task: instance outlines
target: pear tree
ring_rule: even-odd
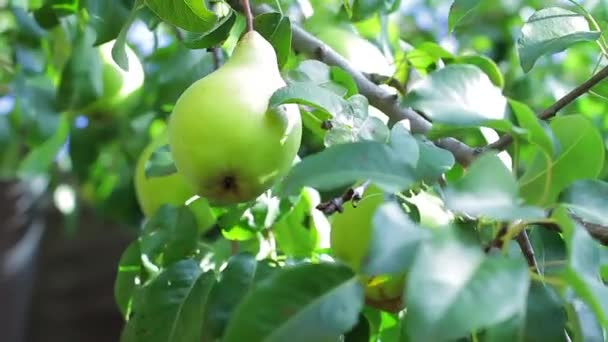
[[[8,211],[25,210],[33,220],[5,218],[8,225],[60,217],[67,228],[52,244],[67,247],[73,237],[90,236],[90,221],[127,237],[112,265],[112,309],[121,331],[106,331],[109,340],[126,342],[265,341],[604,341],[608,339],[608,168],[604,160],[608,151],[607,12],[603,1],[331,0],[40,0],[34,1],[0,0],[0,183],[38,193],[38,206],[21,199],[0,205]],[[0,257],[0,282],[19,290],[34,286],[2,278],[19,263]],[[64,263],[88,258],[63,258],[61,281],[83,275],[82,266]],[[10,302],[5,317],[20,318],[28,310]],[[16,251],[0,230],[0,256]],[[99,260],[109,260],[99,249],[85,251]],[[47,205],[57,210],[33,219]],[[6,338],[22,334],[14,324]],[[42,280],[35,288],[52,291]]]

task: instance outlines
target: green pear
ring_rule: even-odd
[[[102,78],[103,86],[101,95],[99,99],[82,110],[86,114],[110,113],[114,115],[121,115],[127,113],[137,102],[140,98],[145,77],[142,64],[133,50],[129,47],[125,45],[125,50],[129,66],[127,71],[123,70],[112,58],[111,50],[114,45],[115,41],[110,41],[99,46],[98,49],[102,64]]]
[[[253,200],[272,186],[288,172],[300,147],[302,131],[300,113],[297,105],[285,105],[272,110],[268,108],[269,99],[276,90],[285,86],[278,69],[276,54],[271,44],[254,30],[245,34],[236,46],[231,57],[223,66],[191,85],[180,97],[176,103],[169,124],[169,136],[171,151],[177,169],[199,194],[215,204],[226,205]]]
[[[400,274],[373,276],[361,276],[361,279],[364,283],[366,304],[381,310],[396,313],[403,309],[404,305],[403,298],[404,290],[406,285],[407,277],[407,273],[401,273]]]
[[[160,147],[168,143],[168,135],[166,130],[150,142],[142,152],[137,162],[135,170],[135,186],[136,196],[139,204],[146,217],[152,217],[161,206],[167,204],[174,206],[181,206],[187,203],[195,216],[200,230],[204,231],[211,227],[216,221],[216,220],[207,201],[203,197],[189,202],[195,195],[194,191],[178,172],[166,176],[152,177],[146,177],[145,172],[145,166],[154,151]]]
[[[361,72],[378,74],[388,76],[392,76],[394,69],[382,53],[379,48],[367,40],[361,37],[354,31],[342,26],[328,26],[318,30],[317,37],[328,45],[350,62],[353,67]]]
[[[362,198],[355,207],[351,203],[345,204],[343,213],[336,213],[330,218],[331,224],[330,244],[335,256],[348,265],[355,271],[359,271],[362,263],[368,252],[370,240],[372,236],[372,221],[374,213],[385,200],[384,192],[372,183],[366,190]]]

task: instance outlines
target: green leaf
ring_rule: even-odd
[[[230,258],[226,267],[221,274],[221,278],[213,287],[210,292],[205,310],[205,320],[203,324],[203,333],[207,339],[214,340],[222,337],[224,331],[236,307],[247,294],[261,281],[269,277],[274,270],[267,262],[258,262],[253,254],[238,254]]]
[[[563,302],[556,291],[550,286],[540,283],[535,282],[531,284],[529,292],[525,317],[525,328],[524,332],[525,340],[530,341],[555,341],[563,339],[566,325],[566,316],[563,310]],[[546,329],[549,325],[552,329]]]
[[[469,168],[468,172],[460,179],[449,186],[445,191],[446,206],[453,211],[477,217],[486,217],[498,220],[529,219],[544,218],[544,212],[540,209],[522,206],[518,197],[518,190],[517,183],[514,177],[497,156],[493,154],[487,154],[478,158]]]
[[[136,289],[136,283],[137,279],[141,274],[142,270],[140,255],[141,253],[138,241],[133,241],[126,249],[121,256],[118,267],[114,288],[114,294],[116,302],[124,318],[128,318],[131,311],[131,299]]]
[[[472,15],[481,2],[478,0],[455,0],[450,7],[450,11],[448,17],[448,27],[451,32],[462,22],[468,17]]]
[[[205,1],[189,0],[172,1],[160,0],[145,0],[146,5],[157,15],[163,20],[171,24],[192,32],[206,32],[214,26],[217,20],[216,15],[206,7]]]
[[[538,269],[543,274],[547,276],[554,276],[562,272],[566,264],[567,256],[566,245],[560,233],[539,227],[529,230],[529,236],[531,243],[536,255]]]
[[[405,292],[408,309],[406,320],[410,339],[414,341],[434,341],[454,339],[465,336],[470,332],[499,323],[524,311],[530,282],[527,265],[523,259],[510,259],[498,256],[486,256],[477,245],[465,243],[454,237],[454,233],[438,234],[430,241],[421,245],[408,277],[407,288]]]
[[[389,135],[389,129],[379,118],[371,116],[368,111],[369,105],[367,98],[361,95],[357,94],[348,99],[351,110],[337,113],[331,121],[332,125],[331,129],[326,133],[324,141],[327,147],[338,144],[358,142],[359,141],[375,141],[384,143],[387,142]]]
[[[154,89],[150,89],[153,95],[151,97],[155,100],[154,104],[155,108],[160,108],[168,106],[173,106],[181,94],[192,84],[214,70],[213,55],[210,53],[201,53],[201,51],[187,49],[183,44],[175,44],[167,47],[156,49],[146,60],[146,64],[149,69],[146,69],[146,85],[155,85]],[[188,73],[183,71],[188,69]]]
[[[130,9],[126,7],[124,1],[118,0],[109,0],[105,1],[88,1],[86,2],[89,15],[91,19],[90,24],[96,32],[96,37],[94,45],[99,45],[110,41],[116,38],[119,34],[123,26],[127,23],[129,15]]]
[[[588,305],[580,299],[575,298],[568,309],[569,314],[573,317],[570,318],[573,327],[571,337],[572,335],[574,341],[597,342],[605,342],[604,331],[596,316]]]
[[[345,334],[344,335],[344,342],[370,342],[370,325],[366,317],[362,314],[360,314],[359,319],[355,327]]]
[[[303,188],[296,201],[288,212],[273,226],[273,230],[279,249],[288,255],[298,258],[312,257],[319,244],[320,238],[320,231],[329,227],[329,223],[324,215],[314,208],[320,203],[320,197],[317,191],[311,188]]]
[[[555,159],[548,159],[545,151],[537,151],[534,158],[519,181],[520,187],[520,194],[528,203],[536,205],[547,205],[555,202],[559,193],[575,181],[581,179],[593,179],[599,175],[604,165],[605,151],[603,140],[593,123],[580,114],[556,117],[550,124],[560,149]]]
[[[534,13],[527,21],[522,28],[522,34],[517,43],[518,52],[521,60],[521,65],[525,72],[529,71],[540,57],[544,55],[556,53],[562,51],[579,42],[586,41],[592,41],[599,38],[601,32],[590,31],[589,24],[583,15],[564,9],[556,7],[552,7],[543,9]]]
[[[487,329],[483,339],[484,342],[521,341],[564,341],[566,325],[566,316],[564,312],[564,303],[554,289],[541,283],[535,282],[531,284],[528,295],[526,311],[521,313],[506,321],[493,326]],[[551,330],[546,328],[551,326]]]
[[[23,178],[27,178],[47,173],[50,167],[55,160],[57,154],[66,143],[70,130],[70,125],[68,120],[65,116],[61,116],[58,127],[53,136],[42,144],[31,151],[28,154],[20,163],[17,172],[19,177]]]
[[[191,49],[203,49],[217,46],[218,45],[227,39],[233,26],[236,21],[237,15],[232,9],[229,14],[225,16],[218,22],[215,25],[210,31],[202,34],[199,34],[188,32],[184,40],[184,45]]]
[[[528,106],[515,100],[509,99],[509,105],[517,121],[518,125],[526,130],[525,139],[530,142],[538,146],[549,156],[553,156],[555,152],[553,142],[547,133],[547,128],[544,127],[544,122],[540,120]]]
[[[127,34],[130,27],[132,23],[136,18],[138,12],[143,6],[144,0],[135,0],[132,8],[115,41],[112,47],[111,53],[112,57],[118,66],[127,72],[129,69],[129,65],[128,58],[126,52],[125,47],[127,43]]]
[[[273,108],[283,104],[294,103],[310,106],[326,112],[331,115],[335,116],[341,113],[349,113],[351,109],[347,102],[333,92],[325,88],[309,83],[302,83],[298,82],[279,89],[273,94],[269,101],[269,107]]]
[[[424,79],[416,83],[404,99],[404,105],[409,106],[421,111],[436,123],[464,126],[478,126],[493,121],[503,121],[506,116],[506,98],[501,94],[501,89],[492,84],[487,75],[476,66],[455,64],[446,67],[432,73]]]
[[[404,161],[404,156],[399,156],[393,148],[385,144],[374,142],[358,142],[358,143],[334,145],[319,153],[307,157],[293,167],[283,182],[283,193],[288,194],[293,194],[306,185],[321,190],[330,190],[353,184],[362,180],[369,180],[387,191],[396,192],[408,188],[415,180],[414,170],[410,163]]]
[[[92,48],[95,34],[91,28],[88,28],[83,31],[78,30],[72,49],[72,53],[62,72],[57,94],[57,101],[60,110],[78,110],[83,108],[99,99],[103,92],[102,62],[101,57],[97,49]]]
[[[504,78],[499,68],[493,60],[485,56],[481,55],[468,55],[466,56],[459,56],[454,59],[453,63],[462,64],[469,64],[474,65],[480,68],[490,79],[494,85],[500,88],[504,88]]]
[[[586,222],[592,223],[604,226],[608,226],[608,218],[606,215],[606,208],[608,208],[608,183],[597,180],[580,180],[575,182],[567,188],[562,193],[559,198],[559,202],[566,206],[575,214]]]
[[[212,271],[204,274],[195,260],[184,260],[176,263],[164,270],[134,296],[132,318],[127,325],[133,325],[135,341],[158,342],[188,342],[201,340],[201,332],[204,315],[203,309],[208,298],[209,292],[215,280]]]
[[[279,68],[282,68],[288,61],[291,50],[291,42],[292,36],[291,27],[291,23],[288,17],[275,12],[272,13],[264,13],[254,18],[254,26],[258,32],[270,42],[274,48],[277,55],[277,57]]]
[[[142,256],[157,266],[170,264],[193,254],[197,247],[197,241],[198,229],[195,216],[188,207],[184,206],[177,208],[164,204],[144,226],[143,231],[139,240]]]
[[[341,68],[334,66],[330,66],[330,72],[331,80],[340,85],[344,87],[347,91],[346,96],[350,97],[358,93],[358,87],[356,83],[350,74]]]
[[[416,174],[424,181],[433,182],[440,178],[444,173],[448,171],[454,166],[455,162],[454,156],[450,151],[437,147],[434,143],[423,136],[415,136],[418,143],[419,151],[419,158],[416,167]]]
[[[600,250],[602,247],[589,234],[585,228],[572,221],[568,215],[567,210],[563,207],[559,207],[554,211],[553,218],[560,224],[567,247],[568,251],[568,264],[561,277],[571,286],[574,291],[593,311],[604,328],[608,326],[608,289],[601,279],[600,274]]]
[[[363,306],[363,291],[358,278],[347,267],[335,264],[301,264],[280,270],[272,277],[256,286],[236,310],[227,328],[223,341],[227,342],[258,341],[276,342],[289,341],[329,341],[337,339],[340,335],[348,331],[357,323],[359,314]]]
[[[403,211],[401,207],[395,202],[391,202],[382,205],[377,209],[373,217],[373,226],[368,253],[364,260],[362,267],[363,273],[368,275],[391,274],[395,274],[408,270],[414,260],[415,255],[419,245],[424,241],[430,237],[430,231],[418,227]]]
[[[148,161],[146,161],[145,168],[145,174],[146,178],[167,176],[173,174],[177,172],[170,150],[169,144],[161,146],[152,153]]]

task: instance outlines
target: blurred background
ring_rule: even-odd
[[[113,290],[116,268],[122,252],[134,236],[142,217],[133,188],[133,169],[139,154],[149,139],[161,130],[175,100],[187,86],[213,69],[212,54],[204,50],[187,50],[179,40],[179,32],[157,21],[150,11],[142,11],[127,35],[128,41],[143,63],[146,79],[142,98],[129,115],[119,120],[113,117],[76,115],[70,123],[72,129],[66,142],[53,157],[52,166],[44,172],[29,173],[33,168],[23,168],[24,158],[31,149],[52,138],[61,123],[58,114],[52,111],[56,99],[54,86],[71,48],[69,37],[62,35],[62,28],[75,24],[74,13],[70,8],[76,1],[18,1],[0,0],[0,342],[23,342],[118,341],[123,322],[114,300]],[[519,65],[515,44],[521,26],[534,10],[552,5],[573,6],[572,1],[501,0],[485,1],[471,18],[455,32],[448,32],[447,17],[452,0],[403,0],[399,11],[391,15],[390,24],[398,32],[399,42],[393,45],[381,36],[382,26],[378,16],[373,13],[359,23],[360,33],[391,55],[401,48],[415,48],[427,41],[436,42],[447,51],[457,54],[469,52],[484,55],[494,60],[505,77],[505,94],[528,104],[537,110],[546,107],[573,87],[588,78],[606,60],[598,60],[597,46],[589,43],[540,60],[531,74],[524,74]],[[567,108],[565,112],[582,112],[594,119],[606,138],[608,124],[605,120],[607,84],[590,96],[584,97]],[[608,2],[599,0],[578,1],[585,8],[604,21],[608,16]],[[61,2],[66,11],[52,24],[43,13],[44,4]],[[116,17],[124,17],[133,2],[128,0],[112,0]],[[298,12],[311,6],[306,1],[282,0],[282,5]],[[312,0],[313,7],[324,5],[339,8],[341,1]],[[85,10],[96,11],[96,1],[89,0]],[[484,143],[467,136],[470,145]]]

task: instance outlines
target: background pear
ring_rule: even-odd
[[[300,115],[296,105],[284,105],[275,110],[268,110],[268,102],[274,91],[286,85],[278,70],[276,55],[272,46],[258,32],[252,31],[245,34],[236,47],[231,57],[222,67],[191,85],[180,97],[175,105],[169,126],[169,135],[171,150],[177,169],[195,189],[197,193],[213,203],[224,205],[252,200],[269,188],[290,169],[300,145],[302,132]]]
[[[135,186],[136,196],[139,204],[146,217],[152,217],[161,206],[167,204],[175,206],[182,206],[190,199],[195,196],[194,191],[178,172],[166,176],[154,177],[146,177],[145,172],[145,166],[150,157],[156,149],[168,143],[168,134],[166,130],[150,142],[142,152],[137,162],[135,170]],[[196,218],[200,230],[205,231],[215,223],[216,219],[211,210],[207,201],[202,197],[189,204],[189,206]]]
[[[378,47],[358,35],[347,27],[341,26],[326,26],[319,30],[316,36],[332,48],[350,62],[355,69],[365,73],[373,73],[388,76],[392,76],[394,69],[382,53]]]
[[[350,203],[346,204],[342,213],[335,213],[331,218],[331,247],[335,256],[347,264],[356,271],[360,270],[361,264],[367,253],[372,232],[372,219],[376,210],[385,200],[383,191],[371,183],[366,190],[362,198],[355,207]]]
[[[361,270],[362,264],[368,252],[373,227],[372,223],[373,217],[377,209],[385,200],[384,191],[371,183],[355,208],[350,204],[345,205],[342,213],[335,213],[331,218],[331,247],[336,257],[358,272]],[[365,294],[368,305],[392,312],[401,309],[401,303],[399,299],[402,295],[406,280],[406,273],[387,274],[372,276],[360,274],[359,278],[365,289]]]
[[[129,67],[127,71],[123,70],[112,58],[111,51],[115,41],[110,41],[99,46],[98,50],[102,63],[102,76],[103,86],[101,95],[99,99],[82,110],[82,112],[89,114],[104,113],[110,113],[114,115],[120,115],[128,112],[137,102],[140,98],[144,82],[144,70],[141,62],[135,53],[129,46],[125,46],[125,50],[127,57]]]

